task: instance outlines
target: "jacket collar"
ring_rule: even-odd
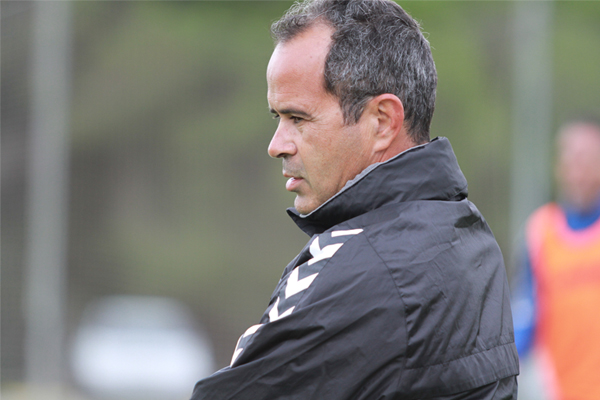
[[[449,141],[443,137],[439,137],[426,144],[411,148],[384,162],[371,165],[344,186],[339,192],[309,214],[301,214],[294,208],[290,208],[286,211],[299,227],[309,235],[318,234],[340,223],[388,204],[420,200],[459,200],[467,197],[467,182],[459,166]]]

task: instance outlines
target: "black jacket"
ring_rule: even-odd
[[[516,379],[518,360],[514,343],[507,282],[501,252],[487,224],[475,206],[467,200],[467,184],[447,139],[439,138],[427,144],[413,148],[386,162],[371,166],[320,207],[308,215],[299,215],[293,208],[288,211],[299,227],[313,237],[300,254],[286,267],[260,323],[248,329],[239,340],[235,350],[232,365],[197,383],[191,399],[322,399],[326,400],[347,399],[516,399]]]

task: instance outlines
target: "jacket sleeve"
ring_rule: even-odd
[[[332,258],[324,254],[314,256],[315,262],[302,264],[283,277],[260,324],[250,328],[239,340],[232,365],[197,383],[191,400],[210,399],[309,399],[313,398],[340,399],[369,399],[384,398],[385,390],[394,391],[400,378],[403,360],[405,329],[397,291],[384,268],[371,262],[366,265],[364,257],[372,251],[366,243],[360,241],[350,246],[350,242]],[[320,250],[326,252],[327,246],[334,244],[321,237]],[[299,290],[312,280],[305,290]]]

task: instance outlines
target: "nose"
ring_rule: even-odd
[[[282,158],[288,156],[292,156],[297,153],[297,149],[294,143],[291,139],[291,135],[284,125],[284,121],[280,121],[278,127],[274,134],[272,139],[268,147],[268,154],[273,158]]]

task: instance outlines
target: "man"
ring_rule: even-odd
[[[287,190],[296,193],[295,208],[287,210],[299,227],[311,237],[304,249],[285,269],[262,319],[240,337],[229,366],[197,384],[192,399],[516,399],[517,353],[514,345],[506,276],[500,251],[480,212],[467,199],[467,186],[448,141],[442,137],[429,142],[429,127],[433,112],[437,77],[429,46],[415,21],[396,4],[386,0],[316,0],[296,5],[271,28],[277,43],[267,69],[268,103],[279,124],[267,151],[271,157],[282,158]]]
[[[515,335],[520,356],[524,358],[534,349],[545,380],[543,384],[552,399],[586,400],[600,399],[600,319],[597,315],[600,307],[600,124],[582,119],[566,124],[559,133],[557,142],[558,158],[556,174],[561,196],[561,203],[550,203],[537,210],[529,219],[526,232],[527,244],[527,259],[515,289],[514,301],[515,315]]]

